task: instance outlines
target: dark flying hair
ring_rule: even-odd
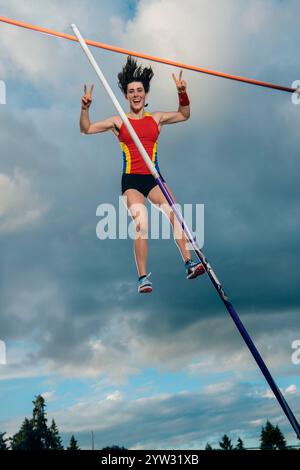
[[[125,66],[123,66],[122,70],[118,75],[118,85],[120,89],[121,89],[125,96],[127,95],[127,88],[128,84],[136,81],[142,83],[144,87],[146,93],[148,93],[150,88],[150,82],[154,75],[151,67],[144,67],[140,65],[138,67],[137,61],[130,56],[128,56]]]

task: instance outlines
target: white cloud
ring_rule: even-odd
[[[296,385],[294,384],[292,384],[288,386],[285,390],[285,394],[290,394],[292,395],[298,393],[298,389]]]
[[[78,45],[72,41],[43,33],[11,25],[1,22],[0,27],[0,44],[2,53],[0,59],[0,77],[4,79],[8,78],[28,80],[36,86],[39,90],[49,94],[53,88],[58,88],[67,95],[73,78],[82,72],[82,64],[86,65],[86,74],[89,68]],[[74,0],[64,3],[58,0],[46,1],[38,3],[34,0],[28,0],[22,4],[17,0],[0,0],[1,13],[4,16],[48,29],[73,35],[70,24],[76,22],[84,37],[104,42],[103,37],[110,37],[110,20],[117,14],[121,7],[125,9],[122,0],[102,0],[100,6],[97,0],[91,0],[87,3],[79,0]],[[73,57],[82,59],[81,63]]]
[[[233,390],[234,386],[235,385],[231,382],[224,382],[222,383],[212,384],[205,387],[204,390],[208,395],[216,395],[230,392]]]
[[[117,390],[112,393],[106,396],[106,400],[118,401],[122,399],[122,393],[119,391]]]
[[[40,196],[34,191],[30,179],[22,173],[20,169],[16,168],[12,177],[2,173],[0,175],[0,232],[15,232],[31,225],[41,218],[47,210],[46,204],[42,202]]]
[[[249,421],[249,424],[254,427],[262,426],[264,424],[264,420],[262,419],[255,419],[257,420],[253,420]]]
[[[51,401],[55,401],[57,399],[56,396],[56,392],[54,391],[47,391],[40,394],[44,397],[43,398],[48,402]]]
[[[267,389],[267,390],[261,393],[260,395],[264,398],[275,399],[275,397],[271,389]]]
[[[284,389],[280,388],[281,393],[285,396],[288,395],[299,395],[299,391],[296,385],[294,384],[292,384],[290,385]],[[275,397],[271,389],[267,389],[267,390],[260,392],[256,392],[258,393],[264,398],[275,399]]]

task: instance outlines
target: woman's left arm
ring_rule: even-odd
[[[157,121],[160,126],[166,124],[171,124],[179,122],[186,121],[190,116],[190,104],[189,99],[187,93],[187,86],[186,82],[182,78],[182,69],[179,75],[179,79],[177,79],[173,73],[172,76],[174,81],[177,89],[179,100],[179,104],[178,111],[174,112],[157,112],[153,113],[153,116]]]

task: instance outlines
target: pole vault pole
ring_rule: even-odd
[[[300,440],[300,427],[298,422],[289,406],[274,380],[262,358],[234,308],[224,291],[221,284],[197,243],[184,220],[173,199],[152,162],[131,124],[108,83],[79,31],[76,25],[72,24],[71,26],[81,46],[102,84],[107,92],[130,134],[141,155],[166,198],[176,217],[183,229],[197,256],[202,263],[207,273],[225,306],[243,338],[278,401],[296,433],[297,436]]]
[[[114,52],[137,57],[152,61],[169,65],[214,76],[232,80],[254,85],[286,92],[293,93],[297,91],[299,92],[299,89],[275,84],[235,75],[208,69],[175,61],[137,52],[114,46],[109,45],[91,40],[85,40],[86,44]],[[0,16],[0,21],[5,23],[35,31],[62,38],[73,41],[77,41],[76,37],[69,34],[64,33],[23,22]]]

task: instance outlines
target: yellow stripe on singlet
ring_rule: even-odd
[[[129,149],[125,143],[121,142],[121,144],[120,142],[121,148],[125,155],[126,163],[125,169],[125,173],[130,173],[131,169],[131,155]]]
[[[152,156],[152,162],[155,166],[156,161],[155,163],[157,148],[157,141],[156,141],[153,147]]]

